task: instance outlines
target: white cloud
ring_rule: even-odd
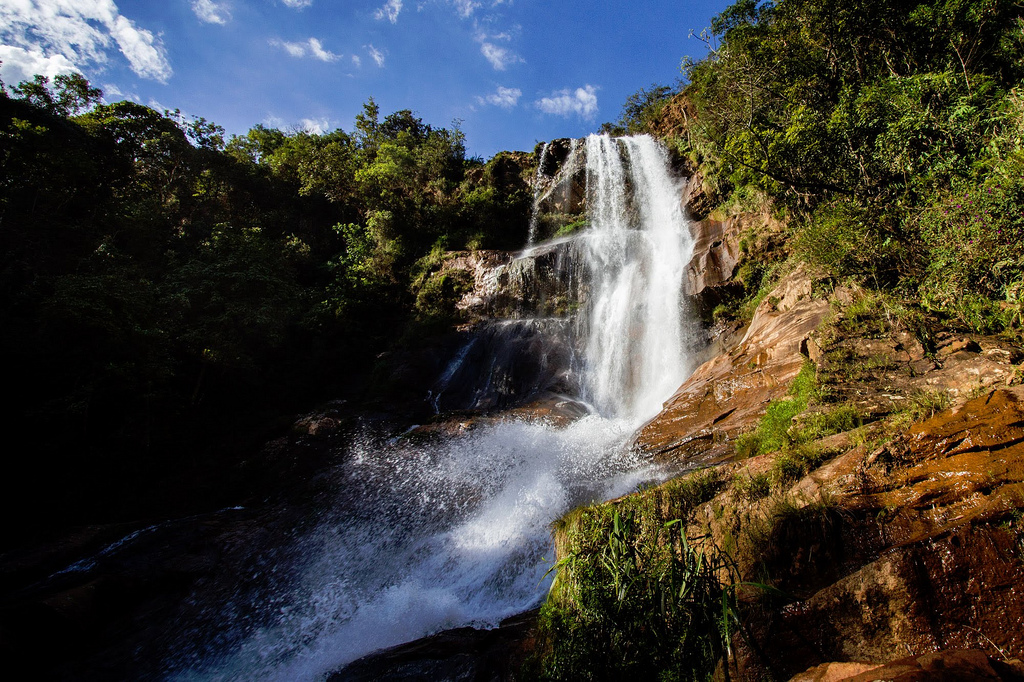
[[[554,92],[551,97],[544,97],[535,103],[538,108],[545,113],[563,116],[567,117],[574,114],[588,120],[593,119],[598,110],[598,105],[595,87],[588,84],[583,87],[574,90],[566,89]]]
[[[291,123],[283,118],[273,114],[269,114],[263,119],[262,123],[269,127],[287,131],[296,132],[303,131],[315,134],[323,134],[327,132],[332,128],[329,119],[325,118],[302,118],[296,123]]]
[[[486,42],[481,43],[481,52],[485,58],[489,61],[495,70],[504,71],[510,64],[523,62],[524,60],[509,49]]]
[[[381,20],[385,19],[389,20],[392,24],[396,23],[400,12],[403,6],[402,0],[388,0],[382,7],[377,10],[374,15],[376,19]]]
[[[121,15],[113,0],[3,0],[0,4],[0,43],[8,48],[20,48],[25,52],[40,55],[47,60],[53,60],[61,57],[81,70],[86,64],[105,64],[115,48],[121,53],[135,73],[141,77],[166,82],[173,72],[160,38]]]
[[[172,72],[170,65],[165,55],[161,45],[159,49],[154,45],[154,38],[151,32],[138,28],[129,20],[122,16],[117,16],[111,31],[122,53],[128,60],[134,72],[140,76],[164,82],[168,79]]]
[[[227,7],[223,4],[219,4],[211,0],[193,0],[192,5],[193,12],[202,22],[222,25],[227,23],[231,18],[231,14]]]
[[[330,62],[337,61],[342,56],[324,49],[321,42],[317,39],[312,37],[305,41],[299,42],[290,42],[277,39],[273,39],[269,42],[273,46],[278,47],[284,50],[291,56],[297,58],[301,58],[310,57],[325,62]]]
[[[301,129],[314,134],[321,135],[327,132],[330,128],[330,123],[328,119],[324,118],[317,119],[309,118],[303,118],[300,122]]]
[[[510,109],[516,106],[522,94],[521,90],[517,88],[507,88],[499,86],[496,92],[483,97],[477,97],[478,104],[485,105],[489,104],[506,109]]]
[[[352,62],[355,67],[361,67],[362,62],[361,58],[357,55],[353,54],[351,57]]]
[[[302,9],[311,5],[313,0],[282,0],[285,5],[294,9]]]
[[[368,52],[371,57],[375,62],[377,66],[383,68],[385,63],[385,54],[371,44],[366,47]]]
[[[467,18],[471,16],[477,8],[481,6],[481,3],[473,0],[451,0],[451,4],[455,7],[457,11],[462,18]]]
[[[270,114],[263,119],[263,124],[269,127],[279,129],[283,129],[288,123],[282,118],[272,114]]]
[[[141,103],[141,98],[138,93],[124,91],[115,84],[105,83],[101,87],[104,94],[103,98],[105,102],[110,103],[123,100],[129,100],[137,103]]]
[[[30,80],[37,74],[45,76],[52,79],[57,75],[81,70],[61,54],[46,56],[40,49],[28,50],[18,47],[6,45],[0,45],[0,56],[2,79],[9,85],[14,85],[26,80]]]
[[[317,39],[311,37],[308,41],[309,48],[311,56],[319,60],[327,62],[335,61],[340,58],[340,56],[323,49],[321,42]]]

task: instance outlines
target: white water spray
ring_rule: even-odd
[[[579,265],[588,279],[584,304],[575,326],[582,355],[577,382],[598,411],[560,430],[544,423],[496,422],[438,442],[403,439],[386,444],[369,438],[351,446],[351,458],[337,470],[338,501],[316,532],[299,542],[300,564],[289,568],[294,576],[283,593],[273,597],[258,625],[234,636],[224,653],[212,659],[185,650],[175,668],[180,679],[253,680],[313,680],[375,650],[459,626],[491,627],[540,603],[547,591],[546,573],[553,551],[549,525],[575,505],[621,495],[660,474],[624,447],[637,426],[654,414],[688,372],[685,309],[680,287],[693,244],[679,206],[680,190],[668,172],[666,155],[649,137],[616,139],[594,136],[572,150],[587,154],[590,229],[578,238]],[[441,383],[443,391],[465,359],[465,352]]]

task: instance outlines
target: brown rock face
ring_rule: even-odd
[[[686,271],[685,291],[691,297],[698,315],[706,322],[711,322],[713,311],[717,305],[735,296],[736,288],[742,289],[742,284],[733,280],[733,275],[740,258],[739,237],[741,230],[741,219],[731,218],[725,221],[706,219],[691,224],[691,231],[695,240],[693,255]]]
[[[755,642],[740,655],[740,673],[751,677],[768,672],[783,677],[808,669],[796,679],[848,679],[843,677],[813,677],[824,669],[807,670],[823,661],[887,661],[899,650],[914,656],[851,679],[1019,679],[1004,671],[992,670],[988,656],[979,652],[952,655],[948,650],[976,648],[998,657],[1024,655],[1024,532],[1019,511],[1024,504],[1024,388],[999,389],[930,418],[876,451],[853,449],[795,485],[789,493],[791,500],[829,500],[829,530],[782,532],[778,524],[799,524],[799,513],[780,518],[771,536],[786,546],[772,547],[762,567],[777,579],[779,588],[798,599],[784,607],[756,613],[749,624]],[[815,547],[828,561],[796,561],[814,555]],[[938,651],[946,652],[935,659],[923,655]]]
[[[758,308],[744,336],[737,346],[703,364],[666,403],[662,412],[639,431],[635,445],[661,461],[713,461],[732,453],[731,440],[741,432],[751,429],[763,414],[770,401],[785,395],[789,384],[804,364],[806,343],[811,332],[817,328],[829,309],[827,302],[811,299],[811,279],[802,267],[784,278]]]
[[[731,279],[740,257],[739,240],[740,224],[737,219],[731,218],[725,221],[704,220],[694,224],[693,232],[695,237],[693,256],[687,270],[686,294],[699,296],[706,288],[720,286]]]
[[[698,170],[690,174],[684,186],[683,197],[683,203],[689,214],[693,219],[702,221],[706,219],[717,202],[715,196],[705,188],[704,179]]]

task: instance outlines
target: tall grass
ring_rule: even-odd
[[[728,482],[716,469],[706,469],[617,501],[573,510],[554,526],[560,559],[552,570],[558,571],[540,618],[542,652],[534,676],[549,680],[614,680],[626,679],[707,680],[729,647],[732,629],[737,623],[735,587],[721,578],[731,574],[723,554],[702,549],[705,538],[687,538],[683,521],[693,509],[711,500]]]

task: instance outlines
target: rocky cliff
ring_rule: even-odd
[[[766,583],[773,589],[741,589],[742,633],[736,635],[729,669],[733,679],[1020,679],[1024,646],[1020,626],[1024,612],[1024,468],[1024,392],[1020,386],[1024,353],[1013,339],[958,332],[933,319],[910,316],[898,301],[853,285],[838,286],[797,265],[780,277],[745,324],[720,325],[708,358],[635,436],[635,448],[673,467],[710,467],[715,483],[712,493],[682,517],[689,536],[733,567],[721,580]],[[738,241],[747,218],[697,223],[699,248],[690,267],[690,293],[720,301],[722,288],[731,286],[742,254]],[[686,478],[609,503],[613,508],[661,523],[671,520],[672,494]],[[790,390],[799,373],[814,385],[809,401]],[[764,448],[770,426],[781,434],[783,446]]]

